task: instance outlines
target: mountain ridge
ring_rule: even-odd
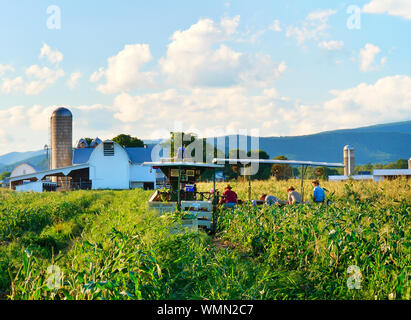
[[[330,131],[319,132],[314,134],[294,136],[259,137],[259,149],[266,151],[271,158],[279,155],[283,155],[292,160],[302,160],[337,162],[342,162],[343,156],[343,147],[348,144],[352,145],[355,150],[355,160],[356,164],[376,163],[386,163],[393,162],[399,159],[409,159],[411,155],[411,120],[398,122],[381,124],[349,129],[341,129]],[[0,172],[6,171],[10,171],[16,166],[24,162],[28,162],[43,170],[47,170],[46,159],[46,155],[44,150],[36,150],[38,151],[16,152],[11,152],[0,156]],[[145,140],[145,144],[152,145],[158,143],[160,139],[153,140]],[[226,148],[225,152],[228,152],[228,147],[229,136],[224,136]],[[251,137],[247,135],[247,140],[248,150],[250,150],[251,144]]]

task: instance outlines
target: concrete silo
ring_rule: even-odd
[[[72,164],[72,113],[66,108],[61,107],[54,111],[51,117],[51,169],[54,169],[62,167],[71,166]]]
[[[355,160],[354,153],[354,149],[352,146],[348,145],[347,144],[344,148],[343,154],[344,160],[344,175],[346,176],[350,176],[354,174]]]

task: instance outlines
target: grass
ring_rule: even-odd
[[[407,179],[376,183],[372,182],[323,183],[327,196],[333,203],[328,205],[305,205],[280,208],[274,207],[255,208],[248,206],[219,212],[217,234],[213,238],[204,233],[180,233],[170,232],[181,217],[176,213],[160,217],[158,213],[148,210],[146,203],[152,192],[140,190],[120,191],[77,191],[66,193],[14,193],[4,189],[0,194],[0,293],[4,299],[405,299],[409,300],[411,187]],[[298,181],[279,182],[270,180],[253,182],[253,199],[263,192],[285,199],[288,185],[298,186]],[[349,289],[346,282],[353,280],[349,266],[357,266],[361,274],[361,289]],[[231,182],[233,188],[243,200],[247,198],[249,184],[242,182]],[[199,183],[198,190],[210,190],[211,184]],[[224,184],[218,184],[217,189],[222,190]]]

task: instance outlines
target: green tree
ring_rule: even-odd
[[[1,173],[0,176],[0,180],[4,180],[6,178],[10,177],[11,173],[10,171],[5,171]]]
[[[93,140],[92,138],[87,137],[83,139],[87,142],[87,144],[89,145],[90,147],[90,145]]]
[[[144,147],[144,142],[136,137],[131,137],[130,135],[126,134],[120,134],[115,137],[112,140],[117,143],[124,147]]]
[[[271,168],[271,172],[273,176],[275,176],[277,180],[287,180],[291,178],[292,176],[292,170],[289,164],[273,164]],[[281,155],[276,157],[275,156],[274,160],[288,160],[286,156]]]
[[[259,163],[259,168],[257,173],[250,178],[253,180],[265,180],[270,178],[271,174],[271,169],[272,165],[270,164],[265,164]],[[268,153],[262,150],[257,150],[258,155],[258,159],[269,159],[269,157]],[[248,157],[251,157],[252,151],[249,151],[247,154]]]

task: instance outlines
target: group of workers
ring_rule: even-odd
[[[286,201],[278,198],[272,195],[261,194],[259,201],[265,204],[270,205],[278,205],[278,206],[299,204],[302,203],[302,197],[300,193],[296,191],[294,187],[290,186],[287,191],[288,191],[288,197]],[[222,196],[219,201],[219,205],[224,204],[226,208],[234,208],[238,202],[238,198],[236,192],[232,190],[232,186],[227,185],[224,190]],[[312,180],[313,192],[313,201],[316,203],[323,203],[325,200],[325,194],[324,189],[320,187],[320,184],[318,180]],[[255,206],[258,203],[255,199],[251,201]]]

